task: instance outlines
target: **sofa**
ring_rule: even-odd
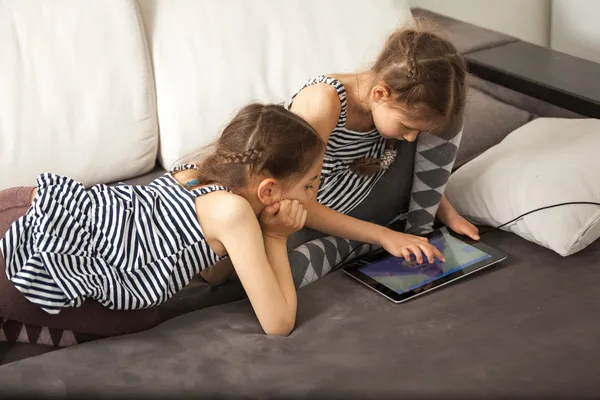
[[[345,276],[332,262],[318,274],[293,271],[299,288],[297,326],[289,337],[270,337],[263,334],[238,281],[211,287],[199,277],[158,309],[162,323],[151,329],[67,347],[7,342],[0,343],[0,385],[3,394],[67,397],[94,396],[259,398],[540,397],[589,397],[597,395],[600,323],[593,317],[600,309],[600,241],[567,258],[510,232],[496,230],[483,237],[484,241],[509,255],[503,263],[412,301],[397,306]],[[406,1],[380,1],[377,7],[364,0],[340,1],[295,0],[279,7],[274,0],[217,2],[174,0],[118,0],[80,4],[73,0],[51,5],[42,1],[0,3],[0,39],[11,61],[0,67],[0,80],[6,85],[0,96],[0,188],[31,184],[38,173],[49,170],[75,177],[86,184],[125,182],[143,185],[166,171],[184,155],[209,141],[235,109],[249,100],[284,101],[308,78],[319,73],[363,68],[387,30],[416,16],[433,20],[466,56],[516,43],[518,39],[420,9],[409,9]],[[539,117],[584,118],[586,114],[518,90],[500,79],[486,79],[474,74],[469,76],[469,94],[462,142],[455,168],[466,165],[518,128]],[[354,28],[362,21],[369,35]],[[349,254],[338,249],[337,258]]]

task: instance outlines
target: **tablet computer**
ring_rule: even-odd
[[[347,274],[395,303],[401,303],[435,289],[506,259],[507,255],[483,243],[462,237],[450,232],[445,228],[433,232],[428,236],[430,244],[434,245],[446,257],[446,262],[442,262],[436,258],[434,263],[430,264],[426,261],[421,264],[417,263],[413,255],[410,260],[394,257],[385,251],[381,250],[346,265],[341,269]]]

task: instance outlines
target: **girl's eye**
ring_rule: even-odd
[[[313,188],[313,185],[312,184],[310,185],[305,186],[305,190],[309,190]]]

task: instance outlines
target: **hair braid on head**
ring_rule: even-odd
[[[416,75],[416,61],[413,54],[410,54],[413,52],[409,52],[407,60],[407,85],[411,85],[415,83],[417,78]]]
[[[265,150],[253,148],[255,149],[249,149],[242,152],[235,152],[219,151],[217,155],[220,162],[224,164],[243,164],[254,165],[260,163],[263,159],[265,154]]]
[[[417,68],[416,51],[417,43],[419,39],[418,34],[413,40],[412,46],[408,50],[406,54],[407,62],[407,85],[412,85],[416,84],[418,78],[417,73]]]

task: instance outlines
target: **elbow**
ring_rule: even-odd
[[[226,282],[227,278],[216,276],[215,275],[211,269],[214,267],[210,267],[200,272],[200,276],[202,277],[205,282],[211,286],[218,286],[223,284]]]
[[[295,318],[283,318],[278,321],[275,321],[271,323],[263,325],[263,329],[266,334],[270,336],[279,336],[286,337],[290,335],[293,330],[295,326]]]

